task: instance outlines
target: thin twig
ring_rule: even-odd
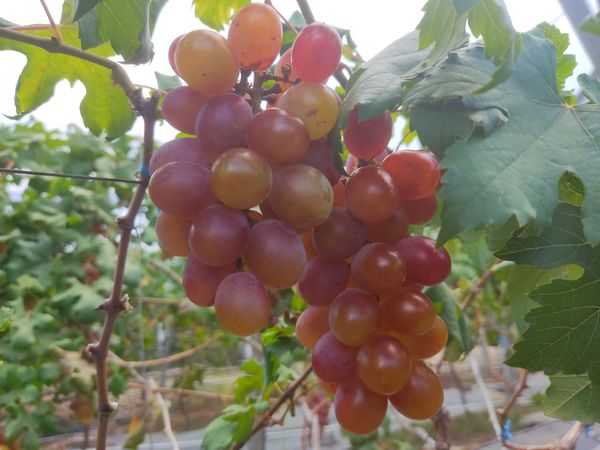
[[[112,77],[114,82],[123,88],[126,94],[129,98],[135,110],[141,112],[145,104],[145,102],[141,94],[141,90],[131,81],[124,68],[117,62],[80,49],[76,47],[63,43],[59,42],[55,39],[39,37],[18,31],[18,28],[0,28],[0,38],[6,38],[15,41],[21,42],[41,48],[51,53],[57,53],[72,56],[108,69],[112,72]]]
[[[493,403],[486,385],[481,373],[478,363],[471,354],[468,358],[473,374],[482,394],[488,414],[491,423],[498,441],[502,439],[502,429],[498,417],[494,408]]]
[[[275,10],[287,27],[294,35],[298,35],[298,31],[297,30],[294,26],[274,5],[271,0],[265,0],[265,4],[269,5],[270,6]]]
[[[193,390],[180,388],[171,388],[167,387],[151,386],[141,383],[130,382],[127,386],[133,389],[145,389],[150,390],[153,392],[158,392],[168,394],[173,394],[194,397],[209,398],[227,401],[233,401],[235,397],[232,395],[218,393],[214,392]]]
[[[13,160],[9,160],[6,164],[5,168],[1,170],[0,171],[0,181],[6,177],[7,171],[13,168],[15,163]]]
[[[134,368],[153,367],[167,364],[185,359],[195,354],[200,351],[218,344],[218,337],[215,337],[207,341],[202,344],[200,344],[185,351],[164,357],[155,359],[136,361],[126,361],[110,351],[110,360],[121,367],[128,368]]]
[[[43,8],[51,26],[54,34],[54,37],[58,43],[62,43],[63,41],[62,35],[59,28],[58,28],[46,3],[45,0],[40,0],[40,2]]]
[[[244,440],[236,444],[231,450],[241,450],[245,443],[257,433],[261,429],[268,425],[272,421],[272,417],[279,409],[283,405],[289,400],[293,398],[295,392],[309,376],[312,371],[312,367],[310,364],[300,376],[300,377],[287,387],[285,391],[271,407],[254,426],[249,436]]]
[[[510,411],[524,390],[528,387],[527,382],[528,375],[528,371],[524,369],[519,369],[519,379],[517,384],[511,396],[502,408],[498,410],[498,413],[501,426],[504,427],[505,425]]]
[[[148,381],[147,389],[154,391],[153,392],[160,408],[163,421],[164,428],[163,430],[166,435],[171,443],[173,450],[181,450],[173,431],[170,418],[169,407],[169,402],[165,401],[162,395],[156,389],[157,385],[154,379],[150,378]]]
[[[471,289],[469,293],[461,305],[461,310],[463,311],[468,307],[487,284],[491,278],[493,274],[497,271],[501,264],[503,265],[503,261],[496,259],[490,268],[485,272]]]
[[[110,339],[119,313],[130,309],[127,295],[122,295],[125,269],[128,251],[134,220],[138,213],[143,201],[149,180],[149,173],[141,173],[141,181],[138,185],[125,215],[116,220],[121,230],[113,284],[113,289],[110,297],[96,308],[107,313],[99,342],[87,345],[87,353],[96,361],[96,375],[98,399],[99,419],[97,438],[97,450],[105,450],[108,431],[108,420],[111,413],[117,406],[109,401],[108,388],[107,358],[109,350]],[[151,97],[143,102],[143,107],[140,111],[144,120],[144,135],[142,164],[147,167],[153,152],[154,140],[154,129],[157,116],[158,95],[154,92]]]
[[[315,22],[315,18],[308,2],[308,0],[297,0],[297,3],[304,18],[307,24],[311,24],[311,23]]]
[[[154,260],[150,260],[150,264],[163,272],[176,283],[179,285],[183,285],[183,280],[181,276],[161,261]]]
[[[69,179],[75,179],[89,181],[94,181],[112,183],[139,184],[142,182],[138,179],[128,179],[108,177],[103,177],[84,175],[60,173],[54,172],[36,171],[25,169],[0,168],[0,174],[14,174],[30,176],[51,177]]]

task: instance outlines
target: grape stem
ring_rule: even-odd
[[[47,5],[45,0],[40,0],[40,2],[44,10],[54,34],[54,38],[58,43],[62,43],[63,39],[62,40],[62,35],[59,28],[57,26]]]
[[[275,7],[271,0],[265,0],[265,4],[271,6],[280,17],[286,26],[294,35],[298,35],[298,31],[290,21]]]
[[[245,439],[234,446],[231,450],[241,450],[243,447],[258,431],[272,423],[273,415],[285,404],[291,399],[293,402],[295,391],[299,388],[312,372],[312,365],[309,365],[299,377],[286,388],[284,392],[278,399],[254,426],[249,436]]]
[[[519,375],[519,379],[514,391],[511,396],[502,408],[498,410],[498,414],[501,427],[504,427],[508,418],[508,415],[511,409],[516,403],[516,402],[524,390],[528,387],[527,383],[528,371],[520,368]]]

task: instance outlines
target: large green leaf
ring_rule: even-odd
[[[121,87],[114,85],[111,71],[90,62],[66,55],[47,52],[40,48],[8,39],[0,39],[0,50],[13,50],[24,54],[28,60],[19,78],[15,96],[15,103],[18,114],[30,113],[53,96],[55,85],[64,78],[72,84],[80,80],[87,89],[80,106],[81,115],[86,126],[97,136],[105,132],[110,139],[119,136],[130,130],[135,118],[127,97]],[[78,30],[72,26],[60,26],[65,43],[79,47]],[[51,37],[53,32],[49,29],[36,29],[23,32],[42,37]],[[113,54],[109,46],[104,45],[93,50],[93,53],[107,57]]]
[[[342,104],[340,121],[343,128],[351,110],[358,104],[362,105],[360,109],[360,118],[368,118],[380,114],[384,111],[393,109],[401,103],[406,93],[405,85],[407,81],[415,78],[422,70],[421,65],[427,56],[427,51],[418,49],[418,32],[412,32],[395,41],[354,72],[349,81],[347,94]]]
[[[250,2],[250,0],[192,0],[196,16],[206,25],[216,30],[223,30],[225,25],[229,22],[237,11]]]
[[[524,35],[522,53],[509,80],[483,95],[471,95],[488,81],[495,66],[485,58],[483,47],[476,45],[454,52],[444,64],[430,72],[425,81],[420,82],[408,96],[408,101],[415,105],[427,104],[432,108],[451,99],[460,99],[462,110],[485,111],[495,108],[505,113],[510,120],[487,137],[480,133],[474,133],[468,141],[458,140],[446,150],[442,164],[448,168],[440,194],[445,203],[442,215],[442,227],[439,238],[441,243],[462,232],[489,225],[500,227],[514,215],[519,226],[533,222],[532,231],[543,229],[550,221],[558,198],[558,181],[565,171],[571,171],[583,181],[586,194],[583,207],[584,226],[586,237],[595,242],[600,241],[600,208],[594,207],[600,200],[600,143],[600,105],[593,103],[575,106],[563,103],[558,90],[556,76],[556,51],[554,46],[535,32]],[[413,124],[418,133],[426,135],[440,128],[438,122],[428,120]]]
[[[523,337],[515,346],[515,352],[507,363],[534,371],[543,370],[547,373],[582,374],[593,369],[600,361],[600,266],[600,247],[592,247],[585,241],[581,224],[580,207],[561,202],[556,211],[551,225],[538,236],[516,236],[508,242],[505,248],[496,254],[501,258],[546,269],[575,263],[583,268],[584,274],[576,280],[555,280],[534,290],[529,296],[540,305],[529,313],[526,318],[530,325]]]
[[[544,412],[548,415],[566,420],[571,420],[576,419],[585,423],[600,422],[600,383],[600,379],[596,378],[593,381],[588,375],[571,375],[557,374],[550,377],[550,386],[546,392],[546,396],[543,402]]]
[[[417,27],[419,31],[419,48],[424,49],[431,47],[425,63],[429,65],[434,65],[447,57],[448,53],[465,44],[468,40],[468,36],[465,31],[467,19],[467,13],[458,11],[451,0],[428,0],[423,9],[424,15]]]
[[[73,20],[77,21],[82,17],[88,12],[92,10],[101,0],[75,0],[75,4],[76,8],[74,14]]]

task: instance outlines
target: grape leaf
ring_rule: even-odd
[[[599,14],[587,16],[580,25],[580,29],[585,32],[587,32],[600,37],[600,12]]]
[[[223,30],[225,25],[229,22],[237,11],[250,2],[250,0],[192,0],[196,17],[208,26],[218,31]]]
[[[157,85],[159,89],[163,91],[168,92],[182,85],[181,80],[176,74],[172,76],[163,74],[155,71],[155,77],[157,81]]]
[[[563,103],[557,86],[556,71],[556,51],[554,45],[538,35],[542,33],[538,30],[524,35],[522,53],[509,80],[483,95],[471,95],[488,80],[495,66],[485,58],[482,46],[476,44],[451,54],[445,63],[431,71],[424,82],[419,83],[406,98],[412,105],[429,104],[431,108],[443,100],[459,99],[465,109],[484,110],[495,108],[504,111],[509,120],[486,138],[477,132],[467,141],[458,140],[446,150],[442,165],[448,168],[441,193],[444,204],[439,241],[443,243],[459,233],[488,225],[500,227],[514,215],[520,227],[532,221],[532,232],[541,230],[549,223],[558,199],[558,181],[565,171],[570,170],[583,181],[586,193],[583,208],[583,219],[586,238],[595,242],[600,241],[600,208],[592,206],[600,202],[600,180],[597,176],[600,170],[600,123],[598,116],[600,105],[591,103],[574,106]],[[418,133],[431,133],[436,124],[430,121],[413,124]]]
[[[386,110],[391,110],[401,103],[406,91],[405,86],[406,82],[416,77],[422,69],[421,65],[427,56],[427,51],[418,49],[418,32],[412,32],[395,41],[355,71],[350,78],[347,88],[348,92],[342,104],[340,116],[340,126],[344,127],[350,112],[357,104],[361,104],[360,113],[361,119],[372,117],[380,114]]]
[[[19,78],[15,96],[16,109],[18,114],[30,113],[51,98],[56,84],[65,78],[72,84],[79,80],[85,85],[86,93],[80,105],[81,115],[86,126],[96,135],[106,133],[109,138],[115,138],[127,132],[131,127],[135,118],[127,97],[121,87],[113,84],[111,71],[90,62],[66,55],[47,52],[40,48],[7,39],[0,39],[0,50],[13,50],[24,54],[27,58],[27,62]],[[62,25],[61,32],[65,43],[79,47],[76,27]],[[29,34],[42,37],[52,37],[52,32],[49,28],[23,31]],[[109,46],[105,45],[92,50],[92,53],[107,57],[113,54]]]
[[[538,236],[517,235],[509,240],[505,248],[497,253],[498,257],[514,261],[520,264],[530,264],[543,269],[547,269],[572,264],[580,265],[584,271],[582,276],[575,280],[556,280],[535,289],[529,296],[539,305],[526,316],[529,327],[515,346],[515,353],[508,359],[508,364],[532,370],[543,370],[548,374],[562,373],[579,375],[591,370],[600,362],[600,266],[600,246],[592,247],[585,240],[581,223],[580,207],[561,202],[557,208],[550,226]]]
[[[16,24],[0,17],[0,27],[12,27],[16,26]]]
[[[559,29],[555,26],[547,23],[542,23],[537,27],[544,31],[544,36],[551,41],[556,46],[557,68],[557,82],[560,90],[564,89],[566,79],[570,77],[577,64],[575,55],[569,54],[565,54],[565,52],[569,46],[570,42],[568,33],[561,33]]]
[[[592,102],[596,103],[600,103],[600,80],[593,78],[586,74],[582,74],[578,76],[578,81],[583,91],[583,94]]]
[[[598,406],[600,403],[600,379],[596,378],[592,379],[586,375],[573,375],[557,374],[550,377],[550,385],[546,392],[546,396],[542,404],[544,409],[545,414],[566,420],[579,420],[585,423],[600,422],[600,409]]]
[[[468,42],[468,36],[465,31],[467,19],[467,12],[459,12],[455,7],[453,3],[447,0],[428,0],[423,9],[424,15],[417,27],[419,31],[419,49],[425,49],[431,46],[432,47],[425,61],[426,65],[434,65],[447,57],[448,53],[462,46]]]
[[[79,20],[82,17],[88,12],[92,10],[95,6],[103,0],[75,0],[76,8],[73,19],[75,21]]]

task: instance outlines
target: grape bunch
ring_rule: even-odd
[[[422,288],[442,282],[450,272],[449,254],[425,236],[409,236],[409,225],[427,223],[435,213],[440,171],[435,155],[425,150],[386,151],[393,129],[389,112],[363,121],[358,106],[352,110],[342,138],[349,152],[343,177],[334,162],[334,151],[328,139],[338,120],[340,100],[336,92],[325,84],[338,68],[343,50],[338,32],[328,24],[314,23],[302,28],[291,48],[282,54],[269,75],[277,84],[268,102],[253,97],[246,78],[253,71],[255,84],[263,80],[255,74],[270,70],[282,47],[282,26],[276,11],[267,4],[249,3],[234,16],[226,38],[212,31],[195,30],[176,38],[169,49],[169,59],[174,71],[188,84],[168,92],[161,107],[166,121],[189,137],[176,138],[157,149],[150,163],[149,195],[160,211],[155,228],[162,248],[171,255],[187,257],[182,283],[189,300],[201,307],[214,306],[217,319],[225,331],[243,337],[257,332],[270,321],[272,300],[269,290],[295,287],[309,305],[298,317],[296,332],[301,344],[312,350],[313,368],[324,388],[335,393],[335,413],[341,425],[351,432],[363,434],[378,428],[390,402],[401,413],[416,420],[431,417],[441,407],[443,391],[435,373],[422,361],[443,349],[449,332]]]

